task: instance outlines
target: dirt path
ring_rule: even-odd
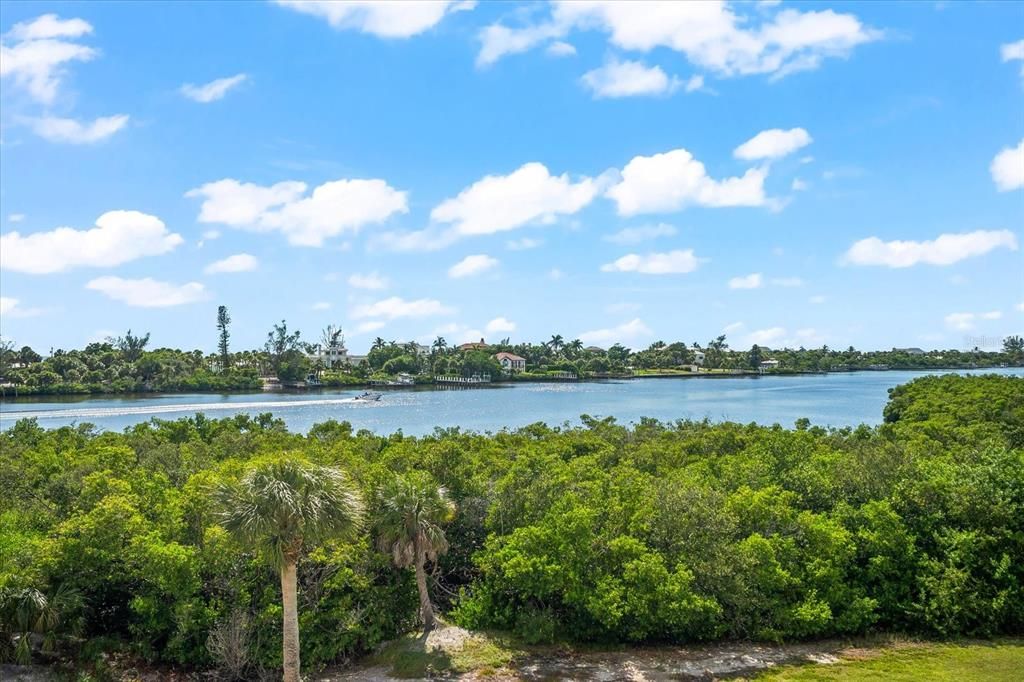
[[[387,682],[400,679],[442,679],[547,682],[566,680],[594,680],[599,682],[691,680],[708,680],[746,675],[783,663],[810,662],[828,664],[838,661],[837,654],[845,646],[841,643],[828,641],[811,644],[778,645],[732,644],[707,646],[634,648],[617,651],[575,651],[551,649],[514,652],[508,664],[498,668],[486,667],[466,673],[439,673],[425,677],[399,678],[392,676],[390,665],[377,665],[351,670],[329,671],[312,678],[321,682]],[[485,640],[484,636],[453,627],[446,627],[417,642],[414,647],[423,654],[457,657],[464,647],[474,646]]]

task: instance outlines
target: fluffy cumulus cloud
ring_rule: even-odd
[[[1002,318],[1002,312],[998,310],[988,312],[976,313],[969,312],[953,313],[945,316],[944,320],[947,327],[955,330],[964,331],[968,331],[974,329],[978,321],[989,320],[997,320]]]
[[[971,257],[980,256],[998,248],[1018,249],[1016,236],[1009,230],[988,231],[979,230],[974,232],[942,234],[934,240],[920,241],[900,240],[885,242],[877,237],[872,237],[855,242],[843,257],[843,262],[855,265],[901,268],[922,264],[942,266],[949,265]]]
[[[371,320],[369,321],[363,322],[357,325],[357,333],[367,333],[376,331],[386,326],[386,322]]]
[[[160,218],[140,212],[119,210],[105,213],[96,220],[96,227],[86,230],[77,230],[70,227],[60,227],[51,231],[22,235],[16,231],[0,236],[0,268],[24,273],[43,274],[58,272],[77,267],[107,267],[119,265],[142,257],[162,254],[172,250],[184,241],[180,235],[169,232]]]
[[[354,273],[347,280],[349,285],[353,288],[371,290],[381,290],[386,288],[390,285],[388,280],[375,271],[366,274]]]
[[[1024,138],[1016,147],[1003,149],[996,155],[991,164],[990,169],[991,175],[999,191],[1010,191],[1024,187]]]
[[[105,117],[100,117],[90,122],[83,122],[72,118],[50,117],[51,116],[27,119],[27,123],[37,135],[52,142],[75,144],[90,144],[102,141],[124,128],[129,120],[129,116],[122,114]]]
[[[515,323],[503,317],[497,317],[488,322],[484,330],[489,334],[507,333],[514,332],[517,327]]]
[[[401,318],[418,318],[450,314],[455,311],[434,299],[426,299],[406,300],[399,297],[391,297],[373,303],[357,305],[351,312],[351,317],[355,319],[378,318],[389,320]]]
[[[749,140],[737,147],[734,151],[734,156],[739,159],[750,161],[765,159],[777,159],[788,155],[810,144],[813,140],[806,130],[802,128],[795,128],[790,130],[774,129],[762,131]]]
[[[616,202],[618,215],[629,216],[638,214],[676,211],[692,205],[711,207],[760,206],[771,203],[765,195],[764,184],[767,168],[755,168],[748,170],[743,176],[716,180],[708,175],[704,165],[684,148],[649,156],[636,156],[622,169],[620,181],[607,189],[606,196]]]
[[[151,278],[129,279],[113,276],[105,276],[91,280],[86,284],[86,288],[100,292],[112,299],[134,307],[157,308],[178,306],[206,300],[208,296],[204,286],[197,282],[189,282],[181,285],[155,280]]]
[[[614,327],[592,330],[581,333],[577,336],[584,344],[610,345],[616,343],[627,343],[641,339],[649,338],[654,332],[638,317],[630,321]]]
[[[444,201],[432,210],[431,219],[436,223],[451,225],[451,229],[460,236],[488,234],[515,229],[534,222],[551,223],[559,216],[574,214],[590,203],[598,192],[598,183],[589,177],[573,183],[567,174],[552,176],[543,164],[531,161],[510,174],[486,176],[465,189],[455,197]]]
[[[210,103],[221,99],[231,90],[246,81],[248,77],[244,72],[233,76],[217,79],[202,85],[196,85],[189,83],[183,85],[180,89],[181,94],[187,98],[200,103]]]
[[[609,242],[617,244],[626,245],[634,244],[662,237],[674,236],[677,232],[675,227],[666,223],[659,223],[659,224],[625,228],[613,234],[605,235],[602,239]]]
[[[475,254],[466,257],[449,268],[448,275],[451,278],[463,278],[476,275],[481,274],[496,267],[500,263],[497,259],[485,254]]]
[[[373,0],[348,0],[341,2],[334,0],[275,0],[279,5],[326,20],[330,26],[336,29],[351,29],[385,38],[407,38],[428,30],[436,25],[449,13],[472,9],[476,2],[461,0],[391,0],[384,2]]]
[[[729,289],[754,289],[764,287],[764,279],[761,273],[750,273],[752,274],[731,278],[728,282]]]
[[[257,269],[259,265],[259,261],[256,257],[246,253],[235,254],[209,264],[204,271],[208,274],[231,273],[236,273],[253,271]]]
[[[621,60],[610,58],[599,68],[589,71],[582,76],[581,81],[593,94],[597,98],[617,98],[634,96],[670,94],[681,86],[682,82],[674,76],[670,77],[658,66],[648,66],[639,61]]]
[[[654,275],[681,274],[692,272],[698,268],[703,259],[696,257],[692,249],[676,250],[663,253],[633,254],[627,254],[610,263],[601,266],[601,270],[605,272],[631,272]]]
[[[0,39],[0,77],[9,78],[15,86],[24,91],[33,99],[42,104],[52,104],[57,97],[67,64],[76,61],[87,61],[97,57],[98,51],[74,40],[92,33],[93,27],[81,18],[63,19],[54,14],[45,14],[31,21],[18,23]]]
[[[778,78],[797,71],[815,69],[828,57],[847,57],[855,47],[881,38],[881,33],[864,25],[855,15],[827,10],[802,12],[794,9],[772,10],[749,13],[747,5],[719,1],[693,2],[623,0],[613,1],[583,0],[561,0],[553,3],[550,16],[537,23],[514,28],[498,24],[487,27],[480,33],[481,47],[477,64],[491,64],[506,55],[522,52],[552,40],[560,40],[576,29],[595,29],[607,33],[611,44],[622,50],[649,52],[659,48],[667,48],[682,53],[694,66],[723,77],[763,74]]]
[[[321,246],[326,239],[347,232],[355,232],[365,225],[383,222],[394,214],[408,212],[406,193],[395,189],[381,179],[341,179],[324,183],[307,195],[307,184],[296,181],[287,181],[268,186],[245,183],[232,179],[222,179],[189,191],[186,197],[203,199],[198,221],[264,232],[279,231],[294,245]]]

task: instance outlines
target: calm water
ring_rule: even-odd
[[[429,434],[436,426],[492,431],[543,421],[551,425],[577,423],[581,413],[597,417],[613,416],[623,424],[646,416],[668,421],[681,418],[791,425],[800,417],[808,417],[813,424],[837,426],[880,423],[889,388],[930,372],[892,371],[799,376],[645,379],[595,383],[523,384],[483,389],[389,391],[376,403],[354,400],[361,390],[304,392],[295,394],[263,393],[225,395],[197,394],[91,398],[58,398],[0,403],[0,428],[8,428],[19,418],[36,417],[44,428],[88,422],[113,431],[151,418],[174,419],[201,411],[210,417],[224,417],[239,413],[270,412],[285,420],[291,430],[305,431],[313,424],[331,419],[349,421],[356,429],[365,428],[381,434],[400,430],[411,435]],[[961,372],[966,373],[997,372],[1024,377],[1024,368]]]

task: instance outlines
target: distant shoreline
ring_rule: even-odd
[[[767,372],[751,370],[729,370],[694,372],[675,371],[609,376],[594,376],[571,379],[535,377],[497,380],[487,383],[468,385],[450,385],[438,383],[421,383],[413,385],[381,385],[368,382],[341,386],[293,385],[259,389],[116,392],[82,393],[34,393],[0,396],[0,405],[39,402],[60,399],[71,403],[99,398],[112,399],[116,398],[133,399],[185,395],[234,395],[271,394],[290,395],[323,392],[337,393],[351,391],[368,390],[392,392],[445,390],[469,390],[510,387],[519,384],[549,383],[553,384],[611,382],[650,379],[705,379],[816,376],[839,374],[901,372],[942,372],[999,370],[1018,368],[1024,365],[1006,365],[985,367],[951,366],[936,367],[864,368],[821,370],[774,370]]]

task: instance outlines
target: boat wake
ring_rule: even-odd
[[[77,419],[100,418],[134,415],[151,415],[222,411],[264,411],[295,407],[338,405],[379,406],[380,402],[363,400],[355,398],[344,398],[340,399],[328,399],[210,403],[170,404],[123,407],[83,408],[34,410],[0,410],[0,421],[12,421],[29,418],[48,419],[56,418],[65,419]]]

